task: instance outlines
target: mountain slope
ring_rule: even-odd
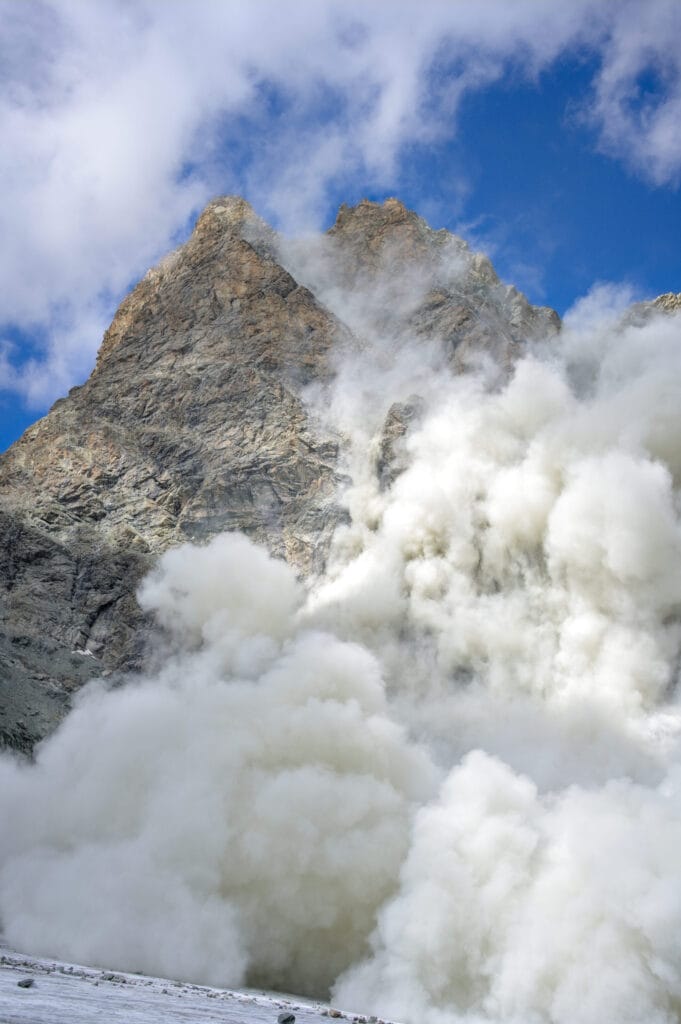
[[[62,1021],[71,1024],[88,1024],[97,1018],[125,1020],[129,1024],[164,1024],[175,1021],[225,1022],[229,1024],[274,1024],[281,1013],[292,1013],[299,1024],[319,1024],[327,1017],[366,1023],[366,1017],[355,1017],[320,1004],[273,994],[248,991],[239,992],[165,979],[85,967],[53,960],[30,957],[0,947],[0,1013],[4,1024],[51,1024]],[[22,982],[31,981],[28,987],[20,987]]]
[[[277,238],[242,199],[231,197],[212,201],[201,216],[189,241],[146,275],[120,307],[105,337],[91,379],[62,399],[0,459],[0,660],[3,670],[0,698],[0,738],[25,752],[54,726],[68,707],[70,693],[91,677],[140,666],[149,632],[135,598],[136,586],[162,550],[187,540],[207,539],[223,530],[241,530],[307,575],[321,569],[333,530],[347,515],[338,496],[345,471],[342,434],[311,412],[304,395],[310,384],[323,391],[345,353],[393,343],[403,335],[439,344],[448,363],[461,370],[485,355],[507,368],[526,341],[557,330],[558,318],[553,311],[533,308],[516,290],[500,284],[487,258],[472,254],[460,239],[432,228],[396,200],[342,209],[327,236],[293,245]],[[410,410],[389,409],[381,465],[376,469],[389,482],[392,445],[407,429]]]

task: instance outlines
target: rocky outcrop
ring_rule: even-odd
[[[397,402],[390,405],[378,442],[378,454],[376,462],[376,472],[381,490],[386,490],[406,467],[400,445],[414,421],[418,421],[423,411],[423,403],[419,395],[414,395],[406,402]]]
[[[651,304],[656,310],[670,314],[674,314],[681,311],[681,293],[675,293],[669,292],[658,296]]]
[[[292,254],[293,272],[357,332],[391,336],[399,335],[443,341],[446,359],[458,372],[478,364],[486,354],[500,367],[508,369],[526,341],[549,337],[561,327],[557,313],[548,307],[533,307],[515,287],[502,285],[488,257],[471,251],[466,242],[444,230],[434,230],[395,198],[380,204],[363,201],[355,207],[342,206],[334,225],[315,249],[308,246]]]
[[[681,293],[668,292],[661,295],[653,300],[635,303],[624,313],[623,324],[640,325],[661,314],[674,315],[681,312]]]
[[[183,540],[204,538],[226,529],[243,530],[307,573],[318,565],[326,541],[343,513],[336,501],[336,440],[311,428],[299,392],[303,383],[329,375],[329,351],[342,326],[256,242],[257,219],[241,200],[214,201],[200,218],[189,242],[147,275],[123,303],[104,339],[93,375],[34,426],[0,459],[0,513],[4,526],[0,551],[2,690],[0,694],[0,737],[25,750],[61,716],[70,690],[95,674],[139,665],[145,642],[144,622],[135,600],[136,585],[160,551]]]
[[[25,752],[56,724],[68,706],[71,693],[89,678],[141,666],[149,628],[134,599],[137,585],[160,552],[187,539],[200,541],[224,530],[242,530],[307,575],[321,569],[334,528],[346,515],[340,500],[339,437],[312,417],[304,400],[306,386],[331,380],[336,350],[369,343],[377,332],[443,341],[448,361],[459,370],[485,353],[507,366],[526,341],[558,328],[554,311],[532,307],[518,292],[500,283],[489,261],[446,232],[433,230],[396,200],[342,209],[325,240],[286,248],[242,199],[215,199],[202,214],[189,241],[150,271],[121,305],[102,343],[95,370],[83,387],[73,388],[0,459],[0,740]],[[390,410],[380,441],[379,478],[385,488],[399,471],[400,442],[418,411],[418,398]]]

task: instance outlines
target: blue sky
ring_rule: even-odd
[[[502,278],[562,313],[598,284],[610,283],[638,299],[681,288],[681,5],[674,0],[577,0],[569,8],[540,0],[459,0],[362,4],[357,0],[256,0],[252,3],[103,0],[95,5],[82,0],[0,0],[0,119],[3,129],[0,277],[0,450],[6,447],[59,396],[88,376],[102,335],[121,297],[157,258],[186,237],[197,211],[215,193],[240,192],[267,219],[288,234],[328,228],[340,203],[397,195],[435,226],[453,230],[490,255]]]

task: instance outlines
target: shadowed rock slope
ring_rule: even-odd
[[[71,693],[90,678],[141,666],[149,631],[135,600],[136,586],[162,550],[186,540],[204,540],[223,530],[242,530],[307,575],[320,570],[334,529],[343,518],[339,453],[344,441],[312,418],[304,402],[305,385],[330,382],[337,356],[382,334],[442,339],[449,362],[459,371],[485,352],[507,367],[526,341],[558,329],[554,311],[532,307],[515,289],[502,286],[487,258],[471,253],[465,243],[443,231],[435,232],[396,200],[342,209],[325,239],[287,246],[239,198],[221,198],[208,205],[188,242],[150,271],[121,305],[103,341],[91,379],[62,399],[0,459],[0,740],[25,752],[54,726],[68,707]],[[390,412],[379,470],[386,487],[397,471],[390,463],[392,441],[407,431],[413,408]]]

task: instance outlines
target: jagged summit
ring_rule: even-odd
[[[417,337],[442,339],[451,365],[458,370],[465,370],[486,354],[508,370],[523,345],[530,339],[549,337],[559,329],[560,321],[554,309],[532,306],[516,288],[502,285],[489,258],[471,250],[465,241],[443,229],[435,230],[395,197],[380,203],[363,200],[354,207],[342,206],[323,246],[316,251],[312,268],[293,267],[294,275],[309,273],[307,280],[314,293],[325,297],[329,280],[341,304],[332,308],[356,329],[360,326],[352,321],[352,312],[359,307],[359,319],[378,333],[407,333]]]
[[[237,195],[228,195],[215,198],[208,203],[197,220],[194,232],[200,232],[203,226],[207,221],[215,216],[219,217],[224,223],[231,226],[240,227],[245,221],[259,219],[250,203],[242,197]]]
[[[340,206],[335,222],[329,230],[329,234],[334,234],[346,230],[353,225],[362,225],[368,239],[372,231],[383,229],[388,225],[419,225],[430,230],[425,221],[414,212],[410,210],[396,197],[391,197],[381,202],[377,202],[367,199],[363,199],[353,206],[344,203]]]
[[[95,369],[87,382],[59,401],[0,460],[0,661],[3,667],[0,738],[23,751],[52,728],[68,706],[70,693],[90,677],[141,665],[148,628],[135,599],[136,586],[163,550],[186,540],[203,540],[223,530],[240,530],[290,562],[302,576],[321,570],[335,528],[348,516],[341,499],[345,478],[342,435],[309,411],[307,386],[328,387],[336,372],[339,354],[381,342],[385,357],[394,338],[417,346],[421,340],[442,346],[443,360],[458,372],[485,355],[507,369],[529,339],[552,336],[560,324],[554,311],[531,306],[519,292],[500,283],[490,262],[447,231],[436,231],[396,199],[341,208],[335,223],[325,237],[288,247],[241,197],[216,197],[202,212],[188,241],[153,267],[122,302],[102,342]],[[387,408],[377,436],[377,486],[388,487],[400,468],[391,460],[395,443],[408,428],[419,396],[401,407]]]
[[[468,251],[467,242],[442,229],[438,231],[432,229],[423,218],[406,207],[398,198],[388,198],[382,204],[364,199],[354,206],[342,205],[334,223],[327,233],[329,237],[337,241],[359,259],[359,269],[365,270],[371,268],[375,259],[388,244],[391,249],[390,257],[417,260],[432,259],[436,250],[447,244],[460,251]]]
[[[653,302],[654,305],[666,312],[675,312],[681,310],[681,293],[668,292],[657,297]]]
[[[660,295],[653,300],[634,303],[625,313],[623,319],[623,323],[640,325],[662,313],[668,315],[678,314],[681,310],[681,293],[668,292]]]

